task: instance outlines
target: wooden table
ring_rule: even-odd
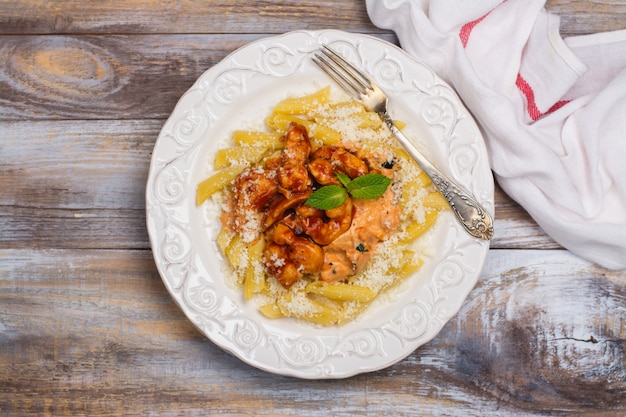
[[[150,157],[158,132],[179,98],[200,74],[235,49],[255,39],[297,29],[333,28],[372,34],[397,43],[394,34],[372,26],[362,0],[217,1],[1,0],[0,5],[0,391],[0,415],[137,415],[219,415],[322,416],[390,415],[485,416],[558,415],[626,416],[626,272],[609,271],[573,256],[547,237],[525,212],[498,189],[496,193],[496,233],[481,279],[458,313],[435,339],[390,368],[342,380],[299,380],[258,371],[226,353],[199,333],[171,300],[155,268],[146,232],[144,193]],[[546,8],[560,15],[563,34],[570,35],[626,28],[626,3],[622,0],[549,0]]]

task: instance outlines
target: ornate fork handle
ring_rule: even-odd
[[[491,239],[493,235],[493,220],[489,213],[467,192],[458,186],[439,170],[426,158],[421,153],[415,146],[395,125],[386,111],[378,113],[394,135],[431,179],[436,186],[446,199],[453,211],[468,233],[475,237],[487,240]]]

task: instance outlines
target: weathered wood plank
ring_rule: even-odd
[[[47,119],[144,119],[167,118],[181,96],[201,74],[238,48],[265,35],[240,34],[236,35],[221,35],[61,36],[19,36],[1,37],[0,58],[3,76],[0,80],[0,120]],[[379,35],[384,39],[397,43],[393,35]]]
[[[491,250],[480,281],[459,312],[435,339],[390,368],[340,381],[298,381],[261,372],[226,354],[198,332],[172,302],[158,276],[149,251],[33,250],[0,250],[0,370],[0,409],[8,415],[165,415],[265,415],[280,416],[427,415],[442,416],[563,415],[616,416],[626,412],[623,394],[626,387],[626,327],[626,272],[610,272],[586,263],[564,251]]]
[[[595,415],[619,415],[626,410],[625,394],[626,390],[626,271],[609,271],[588,263],[565,251],[522,251],[495,251],[490,253],[479,283],[470,296],[452,325],[459,331],[460,339],[454,339],[451,344],[458,346],[464,369],[472,384],[509,404],[531,411],[539,412],[547,408],[536,404],[550,404],[550,408],[565,415]],[[448,358],[452,363],[459,364],[454,358]],[[623,410],[615,413],[608,410]]]
[[[195,1],[157,2],[149,0],[138,0],[126,1],[106,0],[95,2],[87,2],[79,0],[67,0],[52,2],[25,2],[18,0],[3,0],[0,18],[0,34],[113,33],[281,33],[293,30],[331,28],[362,32],[382,32],[371,23],[362,0],[246,0],[231,2],[217,0]]]
[[[2,205],[29,208],[43,208],[76,210],[83,209],[124,209],[139,210],[145,208],[144,193],[152,149],[164,121],[82,121],[78,123],[69,121],[11,122],[4,124],[2,143],[0,150],[0,181],[3,185]]]
[[[535,249],[556,249],[562,247],[545,233],[525,210],[508,196],[496,183],[495,194],[494,193],[495,200],[494,237],[491,242],[491,248]]]
[[[36,248],[41,249],[52,248],[123,249],[146,249],[150,247],[146,225],[145,210],[117,209],[38,209],[19,207],[8,207],[0,206],[0,248]]]
[[[248,0],[235,3],[215,0],[201,1],[158,2],[144,0],[123,1],[110,0],[91,2],[76,0],[67,0],[51,2],[26,2],[18,0],[3,0],[0,4],[3,12],[0,16],[0,34],[77,34],[82,33],[101,34],[122,33],[127,34],[154,33],[283,33],[292,30],[330,28],[367,33],[385,33],[372,24],[361,0],[321,0],[317,1],[305,0],[269,1]],[[626,6],[622,0],[609,0],[593,1],[593,7],[589,6],[590,1],[550,0],[546,2],[547,10],[561,15],[566,34],[584,34],[624,28],[626,24],[613,16],[626,13]]]
[[[167,117],[180,97],[202,73],[238,47],[259,38],[259,35],[239,35],[235,36],[213,35],[129,36],[29,36],[3,37],[0,46],[0,55],[4,76],[0,83],[0,119],[150,119]]]
[[[163,120],[145,121],[82,121],[78,123],[68,121],[8,122],[3,128],[0,150],[0,181],[3,191],[0,197],[0,247],[77,248],[149,248],[145,221],[145,189],[152,150]]]
[[[561,32],[563,36],[581,35],[600,32],[626,29],[626,3],[622,0],[546,0],[546,9],[552,13],[559,15],[561,20]]]
[[[145,226],[145,189],[152,149],[163,123],[161,120],[96,120],[74,121],[53,121],[5,122],[0,150],[0,182],[4,191],[0,195],[0,247],[107,248],[149,248]],[[496,233],[491,247],[528,248],[553,248],[558,247],[523,210],[498,189],[496,195]]]

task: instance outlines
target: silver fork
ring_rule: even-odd
[[[454,213],[469,234],[475,237],[487,240],[491,239],[493,235],[493,220],[489,213],[470,194],[435,167],[395,125],[388,112],[388,99],[384,92],[362,71],[357,68],[328,46],[323,45],[312,57],[313,62],[348,93],[363,104],[367,110],[376,112],[403,146],[430,178],[448,202]]]

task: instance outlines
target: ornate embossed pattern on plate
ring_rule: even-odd
[[[395,104],[403,120],[418,126],[415,135],[424,135],[422,146],[438,161],[449,168],[449,173],[493,211],[493,183],[483,142],[477,127],[452,90],[425,66],[410,58],[398,48],[376,38],[331,30],[327,31],[300,31],[255,42],[237,51],[203,74],[189,91],[185,93],[161,131],[154,149],[146,192],[147,222],[156,265],[171,296],[194,324],[215,343],[253,366],[272,372],[304,378],[338,378],[383,368],[398,361],[435,336],[459,308],[478,278],[489,244],[469,237],[452,218],[443,218],[430,237],[434,256],[390,300],[375,303],[362,319],[336,328],[319,328],[289,319],[272,321],[260,315],[255,307],[243,302],[240,292],[228,287],[220,273],[222,257],[203,230],[215,225],[216,219],[203,219],[201,209],[194,206],[196,180],[206,175],[207,157],[218,145],[210,139],[221,124],[230,123],[232,129],[240,127],[232,111],[242,108],[252,96],[264,96],[264,90],[294,83],[294,89],[311,91],[330,82],[310,63],[309,54],[323,44],[329,44],[372,74],[391,98],[392,112]]]

